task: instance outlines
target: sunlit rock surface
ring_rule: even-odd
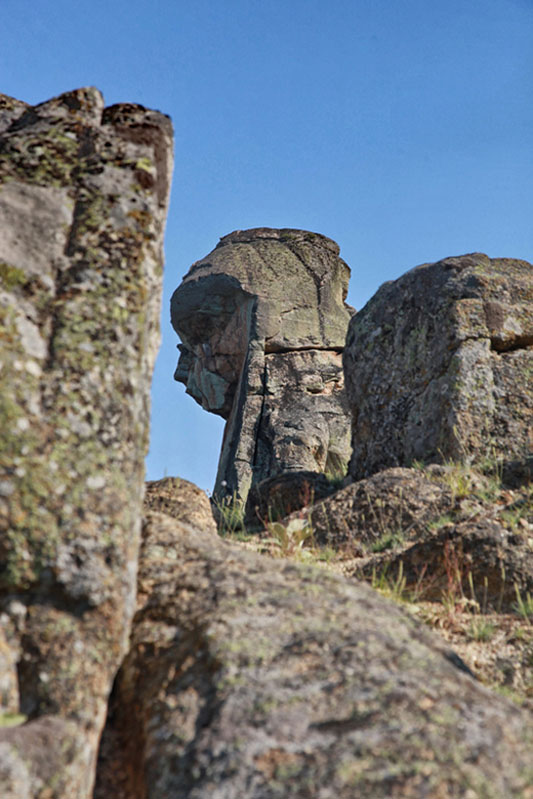
[[[105,718],[108,693],[126,647],[134,604],[144,472],[143,461],[148,441],[150,381],[158,344],[163,239],[172,162],[172,129],[168,117],[136,105],[122,104],[105,108],[101,93],[92,88],[74,90],[35,107],[0,96],[0,340],[2,389],[0,395],[0,793],[4,799],[83,799],[91,794],[98,740]]]
[[[341,355],[352,310],[345,303],[350,270],[339,256],[339,247],[327,237],[301,230],[260,228],[228,234],[210,254],[193,265],[171,299],[172,324],[182,340],[180,360],[174,377],[187,386],[187,391],[207,410],[222,415],[227,421],[215,489],[217,498],[235,495],[245,500],[251,486],[279,474],[298,471],[344,472],[349,458],[349,421],[344,395]]]
[[[395,281],[386,283],[351,321],[344,353],[346,388],[353,419],[350,475],[357,480],[389,466],[408,465],[415,459],[427,462],[447,460],[524,459],[533,452],[533,266],[525,261],[503,258],[490,259],[484,254],[474,253],[416,267]]]

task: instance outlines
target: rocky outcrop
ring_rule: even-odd
[[[179,478],[167,477],[159,480],[146,482],[144,505],[145,511],[157,511],[208,532],[215,534],[217,530],[210,502],[205,492],[189,481]]]
[[[430,797],[530,799],[533,728],[529,714],[481,687],[460,657],[413,618],[362,583],[312,567],[245,551],[218,539],[206,495],[189,482],[170,477],[147,485],[142,535],[143,458],[147,443],[149,383],[158,337],[162,237],[170,176],[171,130],[167,117],[132,104],[105,108],[97,90],[82,88],[33,108],[7,97],[0,98],[0,339],[2,382],[0,408],[0,795],[6,799],[164,799],[170,796],[194,797]],[[322,471],[339,472],[347,459],[348,425],[339,364],[350,310],[343,304],[348,272],[333,241],[302,231],[260,229],[232,234],[191,271],[173,298],[173,319],[184,340],[177,376],[203,405],[228,419],[218,481],[220,491],[244,497],[251,483],[259,504],[273,497],[291,507],[332,490]],[[329,508],[336,520],[321,543],[340,548],[381,548],[372,556],[405,581],[419,583],[420,564],[430,562],[435,585],[449,576],[436,568],[452,554],[470,567],[474,585],[512,601],[502,590],[501,552],[515,595],[530,601],[531,493],[525,485],[532,463],[523,457],[529,406],[524,383],[530,349],[523,262],[496,262],[501,298],[483,303],[494,387],[491,409],[496,445],[502,446],[504,431],[517,436],[501,474],[507,485],[486,509],[484,476],[477,487],[437,464],[421,472],[393,468],[349,486],[310,511],[317,534]],[[442,266],[449,319],[469,318],[449,339],[474,374],[484,349],[468,349],[484,339],[478,300],[493,291],[474,263],[451,260]],[[473,432],[482,400],[465,405],[456,380],[457,416],[471,453],[484,452]],[[385,531],[398,524],[405,537],[383,555],[379,522]],[[377,394],[377,411],[396,395],[395,383]],[[522,673],[527,680],[529,656],[524,644]],[[516,397],[510,395],[511,367],[515,368]],[[94,793],[96,749],[103,728]],[[436,513],[441,522],[426,535]]]
[[[327,546],[351,556],[361,556],[381,543],[385,546],[399,537],[404,541],[414,538],[426,530],[429,523],[450,511],[453,505],[452,491],[446,484],[432,480],[430,476],[416,470],[396,467],[385,470],[369,478],[352,483],[338,490],[330,497],[311,505],[307,511],[309,524],[312,526],[315,544]]]
[[[130,622],[134,610],[145,453],[147,449],[151,371],[158,345],[163,233],[171,172],[172,131],[169,118],[137,105],[122,104],[105,108],[99,91],[89,88],[70,92],[33,107],[7,97],[0,97],[0,339],[2,370],[0,459],[0,793],[4,799],[83,799],[91,794],[98,740],[105,719],[108,692],[127,645]]]
[[[533,364],[533,268],[528,262],[510,259],[490,259],[485,255],[477,253],[419,266],[393,282],[385,284],[350,323],[344,358],[346,389],[353,418],[350,476],[357,480],[390,466],[409,465],[415,458],[424,462],[451,460],[470,462],[488,458],[523,460],[533,449],[533,394],[530,387]]]
[[[355,796],[390,797],[527,797],[533,776],[531,758],[533,727],[529,715],[481,687],[450,648],[400,609],[363,584],[346,581],[320,569],[263,557],[238,549],[162,514],[150,513],[145,523],[140,561],[138,605],[133,627],[131,649],[117,677],[103,743],[95,799],[166,799],[170,797],[311,797],[350,799]]]
[[[214,494],[219,499],[236,496],[245,501],[251,486],[276,475],[295,471],[344,472],[349,458],[349,419],[344,395],[341,356],[351,309],[344,303],[350,270],[340,258],[338,245],[321,235],[298,230],[260,228],[226,235],[211,254],[194,264],[171,299],[172,324],[182,340],[180,360],[174,377],[187,385],[187,391],[206,409],[227,419]]]

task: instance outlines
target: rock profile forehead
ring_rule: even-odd
[[[217,248],[233,243],[250,243],[262,239],[268,239],[280,241],[307,241],[316,246],[323,246],[331,250],[338,255],[340,251],[339,245],[331,239],[321,234],[300,229],[284,228],[280,229],[263,227],[244,230],[236,230],[220,238]]]
[[[343,346],[345,327],[350,315],[345,303],[350,270],[340,257],[338,245],[324,236],[307,231],[288,229],[257,228],[244,231],[235,231],[222,238],[213,251],[204,258],[194,263],[174,295],[171,304],[172,322],[181,338],[187,337],[186,325],[191,312],[201,307],[203,315],[217,316],[218,305],[209,298],[219,296],[218,286],[212,280],[218,275],[235,278],[241,290],[256,297],[261,306],[258,310],[258,335],[269,341],[271,347]],[[194,296],[184,287],[210,277],[210,282],[200,283]]]
[[[307,231],[292,229],[255,228],[243,231],[235,231],[222,238],[213,251],[193,265],[174,294],[171,303],[172,324],[185,346],[206,343],[212,327],[223,327],[227,322],[228,312],[233,313],[236,306],[254,301],[254,337],[263,341],[266,350],[287,349],[302,349],[308,347],[343,347],[346,327],[350,317],[350,309],[345,305],[350,269],[340,257],[338,245],[327,237]]]

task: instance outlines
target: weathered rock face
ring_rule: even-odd
[[[341,356],[351,309],[344,303],[350,270],[339,257],[339,247],[326,237],[304,231],[261,228],[235,232],[223,238],[212,253],[193,265],[171,300],[172,324],[182,339],[181,354],[174,378],[187,385],[187,390],[205,409],[222,415],[227,421],[215,490],[217,497],[237,495],[244,500],[251,485],[278,474],[303,470],[318,472],[343,470],[349,458],[349,421],[344,395]]]
[[[95,799],[166,799],[170,797],[256,798],[292,796],[327,799],[351,799],[355,796],[390,797],[527,797],[533,776],[531,758],[533,727],[528,714],[478,685],[455,654],[414,619],[361,583],[351,583],[322,570],[247,553],[161,514],[150,513],[146,520],[140,559],[138,604],[132,634],[132,646],[117,678],[104,740]]]
[[[410,464],[414,458],[427,462],[449,459],[464,461],[492,457],[524,459],[533,449],[533,394],[531,390],[533,369],[533,267],[527,262],[509,259],[492,259],[477,253],[419,266],[394,282],[386,283],[350,323],[344,359],[347,392],[353,417],[351,475],[355,480],[390,466]]]
[[[147,482],[144,500],[144,507],[146,511],[155,511],[164,513],[184,523],[189,524],[205,531],[215,534],[217,530],[210,502],[205,492],[189,481],[174,477],[167,477],[159,480]]]
[[[369,478],[352,483],[310,507],[308,512],[315,542],[321,546],[325,545],[354,556],[362,555],[381,540],[401,534],[403,540],[408,540],[418,535],[427,528],[428,523],[448,512],[452,506],[452,491],[445,484],[434,481],[417,470],[397,467],[382,471]]]
[[[147,448],[151,373],[159,339],[159,313],[162,266],[162,240],[171,171],[172,132],[169,118],[134,104],[104,108],[101,93],[91,88],[69,92],[33,108],[3,95],[0,101],[0,330],[2,390],[0,396],[0,594],[1,722],[28,717],[27,725],[0,730],[0,793],[5,799],[89,797],[92,788],[97,742],[105,717],[108,691],[125,649],[134,602],[144,472],[143,459]]]

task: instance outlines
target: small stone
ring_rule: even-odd
[[[14,484],[8,481],[4,480],[0,480],[0,496],[6,497],[10,496],[14,493],[15,489]]]
[[[87,479],[87,484],[88,488],[96,490],[101,489],[106,485],[106,478],[102,475],[98,475],[96,476],[92,476]]]

